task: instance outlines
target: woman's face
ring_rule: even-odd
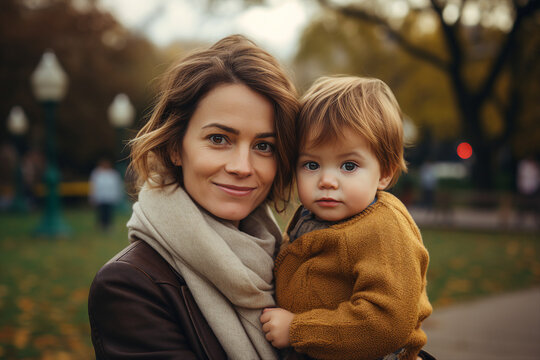
[[[223,219],[233,221],[236,225],[266,199],[276,174],[277,164],[274,152],[276,141],[273,106],[266,98],[242,84],[223,84],[213,89],[200,101],[189,123],[183,140],[180,154],[172,160],[177,165],[182,166],[184,188],[194,201],[214,215]]]

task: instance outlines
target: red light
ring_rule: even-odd
[[[462,159],[467,159],[471,157],[473,152],[471,145],[469,143],[463,142],[464,143],[460,143],[457,148],[457,152],[458,156]]]

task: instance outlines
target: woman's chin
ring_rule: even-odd
[[[244,219],[252,212],[254,208],[249,207],[227,206],[217,207],[213,209],[205,209],[213,215],[218,218],[231,222],[238,225],[240,221]]]

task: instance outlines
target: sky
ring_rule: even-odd
[[[98,0],[98,5],[103,9],[109,11],[128,28],[142,33],[159,46],[165,46],[176,40],[198,40],[208,42],[214,42],[225,36],[235,33],[241,33],[251,38],[264,48],[282,60],[288,60],[295,54],[302,31],[313,17],[321,11],[315,0],[265,0],[264,5],[244,7],[241,0],[214,0],[213,13],[208,12],[204,5],[211,0]],[[466,25],[473,26],[482,21],[486,25],[508,30],[512,23],[510,12],[503,2],[493,8],[490,17],[482,17],[480,10],[475,1],[464,4],[461,20]],[[411,6],[425,6],[429,0],[395,0],[382,8],[388,17],[394,19],[403,19],[407,14]],[[446,22],[453,23],[458,19],[460,10],[457,4],[449,2],[442,13]],[[419,22],[419,30],[428,32],[433,30],[436,25],[434,16],[423,16]],[[83,2],[87,0],[72,0],[76,2]]]
[[[211,14],[204,9],[204,1],[190,0],[99,0],[99,7],[109,11],[122,23],[129,28],[144,34],[159,46],[165,46],[176,40],[199,40],[213,42],[229,34],[240,33],[249,37],[280,59],[288,59],[294,55],[302,31],[317,10],[312,1],[300,0],[268,0],[264,6],[252,6],[248,8],[243,8],[240,1],[216,1],[217,5]]]

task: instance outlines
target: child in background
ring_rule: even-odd
[[[277,348],[292,346],[295,352],[286,358],[345,359],[403,359],[433,358],[421,350],[427,340],[420,323],[433,312],[426,294],[426,274],[429,258],[418,228],[405,207],[396,197],[384,191],[396,183],[401,172],[406,170],[403,154],[403,135],[401,110],[391,90],[381,80],[352,77],[325,77],[316,81],[303,98],[297,129],[299,148],[296,174],[299,197],[302,205],[296,212],[286,232],[285,245],[276,259],[275,270],[276,297],[279,308],[266,309],[260,318],[267,338]]]

